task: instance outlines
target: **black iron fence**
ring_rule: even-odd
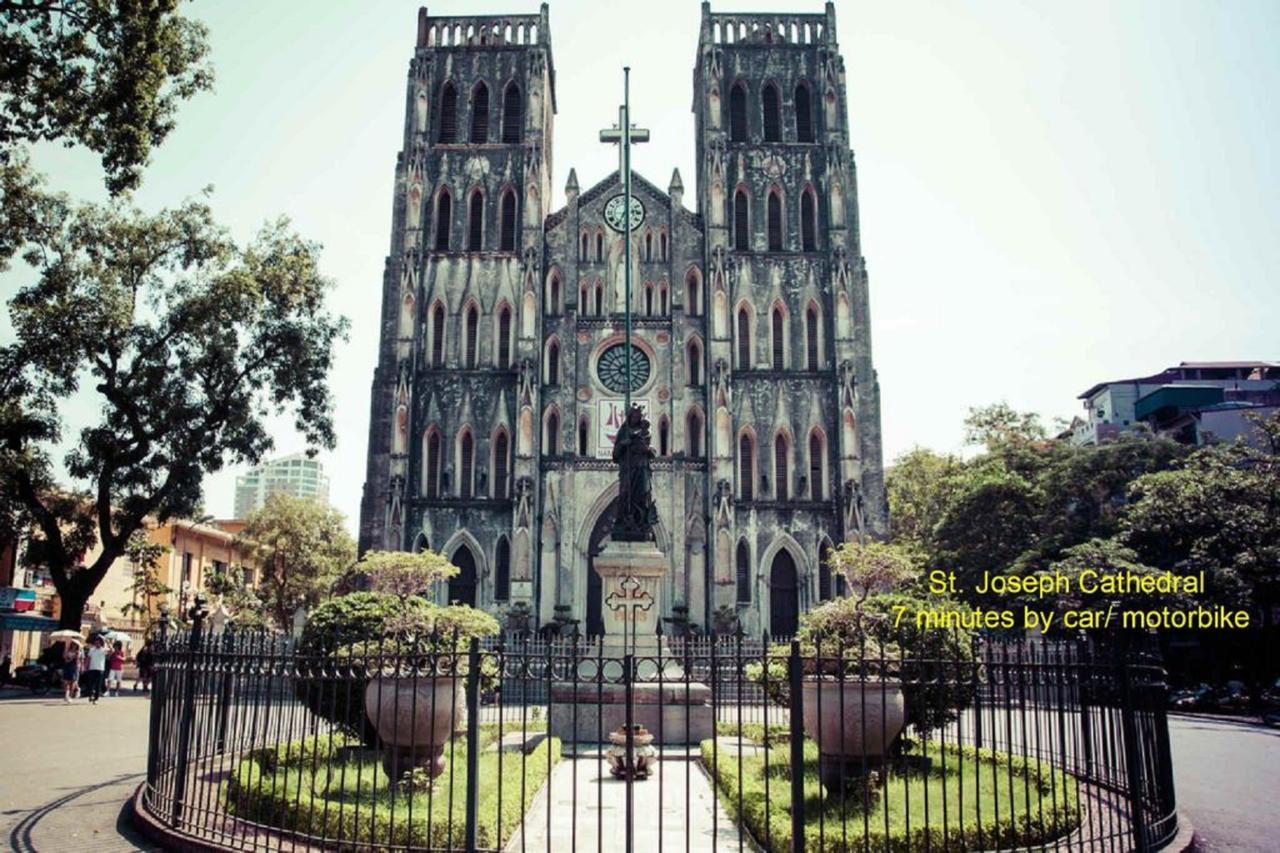
[[[934,644],[942,653],[915,658],[896,647],[831,648],[742,637],[654,638],[629,651],[587,641],[509,638],[407,647],[387,642],[326,654],[300,652],[281,636],[205,632],[198,629],[163,639],[157,655],[146,782],[137,801],[147,820],[177,846],[250,850],[344,849],[573,851],[600,850],[1156,850],[1173,838],[1177,828],[1162,671],[1156,660],[1133,648],[1103,650],[1087,642]]]

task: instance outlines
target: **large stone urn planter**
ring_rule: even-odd
[[[901,682],[894,680],[837,680],[829,678],[808,678],[802,683],[804,730],[818,744],[820,757],[820,776],[828,791],[839,790],[843,780],[858,777],[882,764],[890,746],[904,728],[905,708]]]
[[[392,780],[398,780],[405,772],[417,767],[425,768],[433,780],[445,770],[444,749],[453,732],[465,724],[466,717],[464,680],[461,676],[405,677],[379,676],[370,680],[365,690],[365,711],[381,739],[383,767]]]

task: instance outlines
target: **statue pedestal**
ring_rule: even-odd
[[[604,636],[596,643],[583,644],[575,680],[554,683],[551,688],[550,731],[566,745],[607,743],[610,732],[627,722],[625,655],[636,656],[631,684],[631,723],[645,726],[659,744],[695,744],[714,735],[714,720],[709,686],[688,680],[677,660],[670,658],[657,632],[661,611],[662,582],[667,570],[666,558],[653,542],[610,542],[593,561],[602,581]]]

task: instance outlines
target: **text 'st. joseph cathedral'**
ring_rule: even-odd
[[[610,453],[627,383],[654,426],[657,544],[670,561],[663,607],[687,607],[690,620],[703,625],[736,609],[745,629],[790,634],[800,612],[834,592],[819,555],[837,541],[886,531],[878,383],[872,364],[867,279],[861,248],[843,62],[837,47],[834,6],[811,15],[714,13],[704,2],[693,81],[697,194],[690,211],[678,171],[665,191],[636,173],[629,224],[617,171],[584,190],[570,169],[564,208],[550,212],[555,81],[547,5],[535,16],[431,17],[422,9],[408,79],[403,148],[397,159],[392,240],[384,274],[379,358],[373,382],[367,477],[361,511],[360,548],[437,549],[462,569],[446,594],[491,610],[527,602],[540,626],[566,611],[590,634],[601,628],[600,585],[591,561],[609,535],[618,479]],[[634,344],[630,376],[624,366],[623,228],[632,227]]]

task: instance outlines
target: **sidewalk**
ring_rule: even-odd
[[[0,773],[0,831],[10,850],[61,852],[154,850],[129,827],[125,803],[144,777],[149,701],[145,695],[127,691],[117,698],[104,698],[95,706],[81,700],[68,706],[57,693],[35,698],[27,690],[0,689],[0,726],[4,773]]]

